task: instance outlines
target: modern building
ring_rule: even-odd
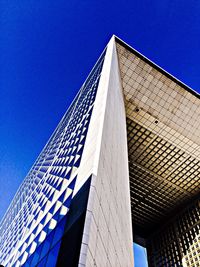
[[[74,267],[132,267],[134,263],[132,245],[133,241],[147,247],[149,267],[173,267],[200,266],[200,99],[198,94],[119,39],[113,36],[51,137],[18,190],[0,225],[0,262],[3,266]]]

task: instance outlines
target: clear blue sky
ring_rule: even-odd
[[[200,85],[200,1],[196,0],[185,1],[175,0],[144,0],[108,1],[46,0],[1,0],[0,49],[0,165],[0,218],[2,217],[20,184],[78,90],[112,34],[116,34],[125,41],[149,58],[197,91]],[[135,267],[144,267],[141,259]]]

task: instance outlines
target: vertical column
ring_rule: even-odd
[[[79,261],[79,266],[91,266],[103,267],[110,266],[133,267],[133,262],[131,214],[128,162],[126,124],[126,120],[123,95],[119,72],[117,55],[114,36],[108,44],[106,55],[93,112],[83,155],[78,178],[87,177],[92,173],[92,177],[86,216],[82,243]],[[84,170],[81,172],[81,165]]]

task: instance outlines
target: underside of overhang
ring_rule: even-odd
[[[149,61],[137,52],[116,39],[118,58],[126,111],[129,166],[132,215],[134,238],[139,243],[145,246],[145,241],[150,236],[152,232],[169,219],[194,198],[198,198],[200,191],[200,100],[198,94],[192,91],[179,81]]]

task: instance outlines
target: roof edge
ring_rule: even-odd
[[[112,38],[113,37],[114,37],[117,43],[118,43],[136,55],[150,65],[169,78],[182,87],[192,94],[196,97],[200,99],[200,94],[196,91],[178,79],[168,72],[152,61],[145,56],[141,53],[129,45],[117,36],[113,34]]]

